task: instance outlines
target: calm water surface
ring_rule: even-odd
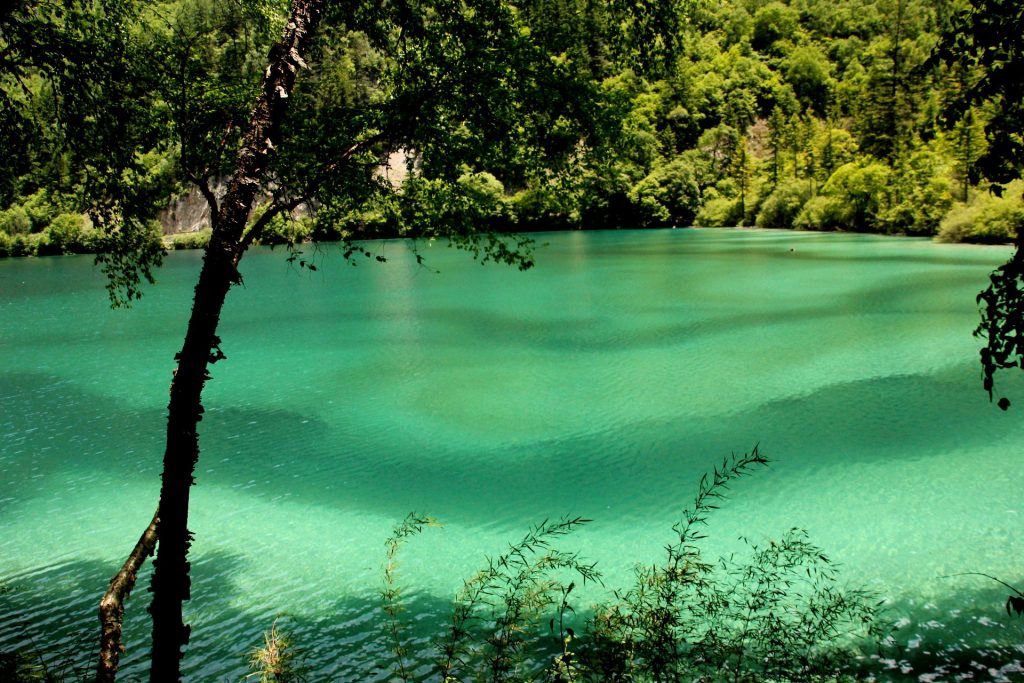
[[[316,255],[316,273],[292,269],[281,251],[255,249],[244,261],[245,286],[231,293],[220,331],[229,360],[213,369],[190,527],[195,531],[193,641],[186,663],[192,680],[223,680],[244,674],[244,653],[279,614],[286,614],[318,677],[347,680],[385,679],[376,608],[386,536],[408,511],[430,513],[446,525],[413,539],[404,550],[400,574],[422,633],[444,622],[448,600],[486,556],[499,553],[533,523],[571,513],[595,520],[566,544],[599,563],[608,589],[627,585],[633,564],[656,562],[702,471],[759,443],[774,465],[736,484],[732,499],[711,519],[709,553],[730,552],[741,533],[759,540],[801,526],[840,563],[849,583],[869,585],[890,601],[887,618],[901,649],[883,675],[915,680],[942,667],[983,680],[1013,678],[1024,653],[1022,624],[1001,612],[1006,589],[979,577],[940,578],[978,570],[1021,584],[1024,426],[1018,406],[1005,414],[990,405],[980,387],[974,298],[1008,250],[866,236],[749,231],[675,230],[542,235],[537,268],[527,273],[478,264],[444,246],[422,247],[429,268],[418,267],[402,242],[371,244],[389,262],[348,267],[332,250]],[[100,277],[87,258],[0,260],[0,575],[12,590],[0,596],[0,648],[59,643],[54,652],[91,648],[97,598],[153,513],[172,358],[180,345],[200,258],[194,253],[174,253],[143,301],[130,311],[109,311]],[[147,595],[142,587],[130,603],[128,673],[144,672]],[[1024,383],[1004,377],[1002,387],[1024,407]]]

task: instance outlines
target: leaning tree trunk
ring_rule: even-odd
[[[123,651],[122,632],[124,605],[135,585],[138,573],[147,558],[153,554],[157,543],[156,529],[159,516],[158,508],[150,524],[144,532],[122,567],[109,583],[108,589],[101,600],[98,612],[101,625],[101,639],[96,678],[97,683],[113,683],[116,678],[120,656]]]
[[[304,64],[301,55],[308,49],[325,0],[293,0],[290,17],[280,41],[272,47],[259,96],[252,112],[234,172],[218,212],[195,292],[193,309],[171,384],[166,447],[164,456],[157,531],[159,542],[152,584],[153,599],[150,609],[153,621],[151,681],[179,681],[182,648],[189,641],[189,627],[183,623],[182,603],[190,598],[188,551],[193,537],[187,527],[190,490],[199,453],[197,426],[203,415],[201,396],[210,364],[223,358],[216,332],[224,301],[230,287],[241,279],[236,268],[245,248],[242,236],[271,153],[277,141],[287,99],[294,86],[296,73]]]

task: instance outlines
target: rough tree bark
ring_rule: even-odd
[[[120,656],[124,649],[121,636],[124,611],[124,603],[128,598],[136,582],[138,573],[147,558],[153,554],[157,543],[156,529],[159,517],[159,507],[152,520],[119,572],[111,579],[108,589],[101,600],[99,607],[99,619],[101,623],[101,644],[96,679],[98,683],[113,683],[116,678]]]
[[[179,681],[182,649],[189,641],[189,628],[183,621],[182,608],[190,593],[188,553],[193,535],[187,528],[190,490],[199,453],[197,426],[203,415],[201,396],[208,374],[208,365],[224,358],[216,332],[225,298],[230,287],[240,281],[237,266],[245,250],[244,230],[267,167],[268,159],[278,141],[280,127],[298,70],[305,65],[302,58],[312,39],[326,0],[292,0],[290,15],[282,37],[271,49],[260,92],[252,112],[236,163],[236,168],[221,203],[195,292],[191,316],[170,387],[166,448],[164,457],[157,532],[159,543],[152,583],[153,600],[150,609],[154,626],[150,681]]]

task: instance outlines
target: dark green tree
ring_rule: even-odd
[[[1024,5],[1008,0],[974,0],[969,7],[955,16],[937,52],[937,57],[949,65],[970,72],[980,70],[983,75],[964,90],[958,104],[965,110],[974,102],[991,101],[995,106],[995,113],[985,126],[990,147],[977,162],[985,176],[997,183],[1005,183],[1019,176],[1024,166],[1024,81],[1019,77],[1024,69]],[[978,295],[982,319],[974,334],[986,341],[980,352],[985,390],[994,398],[994,379],[997,371],[1015,367],[1024,368],[1024,255],[1021,248],[1024,243],[1024,226],[1017,226],[1014,252],[1009,261],[991,274],[989,287]],[[1011,405],[1007,397],[1000,397],[997,404],[1004,410]]]

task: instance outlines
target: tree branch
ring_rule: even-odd
[[[1014,592],[1019,596],[1024,597],[1024,592],[1022,592],[1018,589],[1002,580],[988,574],[980,572],[963,572],[954,574],[942,576],[938,578],[948,578],[962,576],[979,576],[987,578],[1001,584]]]
[[[256,239],[260,237],[264,229],[272,219],[284,212],[290,212],[309,199],[305,196],[300,196],[285,202],[279,203],[275,201],[271,206],[267,208],[264,212],[246,232],[243,236],[240,242],[240,249],[235,259],[236,266],[242,255]]]
[[[316,179],[308,185],[304,194],[283,202],[276,201],[269,207],[265,211],[247,231],[242,238],[236,260],[236,266],[242,255],[256,239],[261,236],[262,232],[272,219],[286,211],[290,212],[302,204],[308,202],[312,196],[332,175],[338,169],[360,151],[385,139],[385,133],[379,133],[364,140],[353,143],[342,152],[337,159],[326,166],[316,175]]]
[[[203,197],[207,202],[211,211],[210,215],[211,229],[215,229],[217,225],[219,209],[217,199],[209,185],[209,180],[208,176],[204,176],[194,181]]]
[[[108,589],[101,600],[99,607],[99,618],[101,625],[101,642],[96,681],[100,683],[114,683],[118,669],[120,653],[125,652],[121,636],[124,611],[124,603],[128,598],[136,582],[138,572],[147,558],[153,554],[157,541],[156,529],[159,516],[159,506],[150,523],[120,570],[111,580]]]

